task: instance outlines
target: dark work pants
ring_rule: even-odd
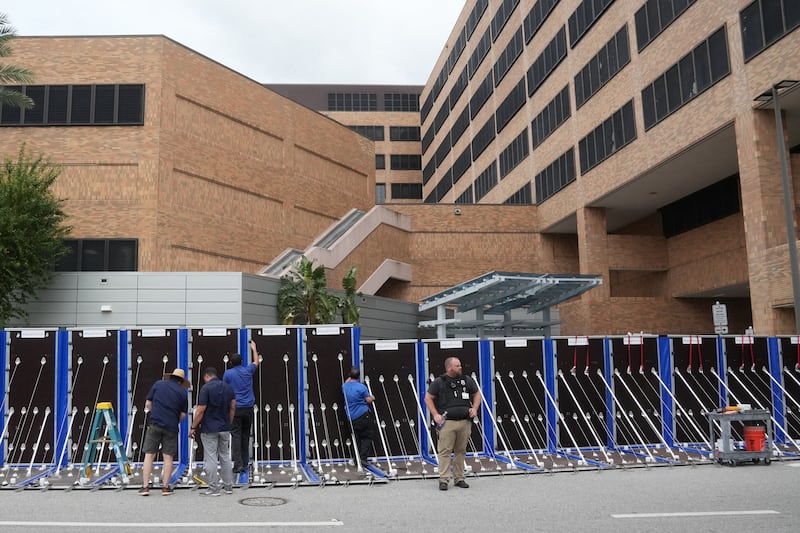
[[[253,421],[253,406],[249,407],[237,407],[231,428],[231,455],[233,463],[233,472],[247,469],[249,462],[249,445],[251,429]]]
[[[352,421],[353,430],[355,434],[355,438],[360,458],[362,463],[366,463],[367,459],[371,455],[374,436],[374,425],[372,412],[368,411],[367,413]]]

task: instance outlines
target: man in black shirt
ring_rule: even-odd
[[[197,406],[195,410],[190,436],[195,439],[196,429],[201,427],[201,437],[204,449],[205,468],[208,474],[208,490],[203,494],[211,496],[219,496],[222,488],[228,494],[232,493],[232,467],[230,447],[231,443],[231,424],[234,417],[236,405],[234,391],[229,385],[218,378],[217,369],[209,367],[203,372],[204,385],[200,391]],[[222,486],[220,486],[217,466],[221,463],[222,474]]]
[[[481,395],[475,382],[471,377],[462,374],[461,361],[456,357],[450,357],[445,360],[445,373],[434,380],[426,391],[425,402],[437,426],[440,427],[438,443],[439,483],[439,490],[447,490],[450,478],[451,454],[454,454],[453,469],[454,485],[461,488],[469,488],[465,480],[464,468],[466,455],[466,448],[471,432],[472,420],[480,410]]]

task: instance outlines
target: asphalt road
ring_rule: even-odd
[[[746,532],[751,531],[800,532],[800,504],[797,497],[800,474],[800,461],[764,465],[652,467],[598,472],[514,475],[469,478],[470,488],[439,491],[435,480],[406,480],[371,486],[363,485],[235,490],[234,494],[213,498],[201,496],[199,491],[180,490],[166,498],[154,490],[148,498],[138,496],[135,490],[67,491],[50,490],[0,491],[0,531],[201,531],[248,531],[267,530],[353,532],[411,531],[571,532],[628,533]],[[247,498],[280,498],[286,503],[268,506],[247,506],[239,502]]]

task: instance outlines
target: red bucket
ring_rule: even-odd
[[[752,451],[759,452],[764,450],[766,439],[766,430],[765,426],[759,425],[752,426],[744,426],[744,435],[745,447],[747,451]]]

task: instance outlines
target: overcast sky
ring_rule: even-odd
[[[0,7],[21,36],[66,35],[125,35],[162,34],[235,70],[262,83],[425,84],[466,0],[127,0],[5,0]]]

